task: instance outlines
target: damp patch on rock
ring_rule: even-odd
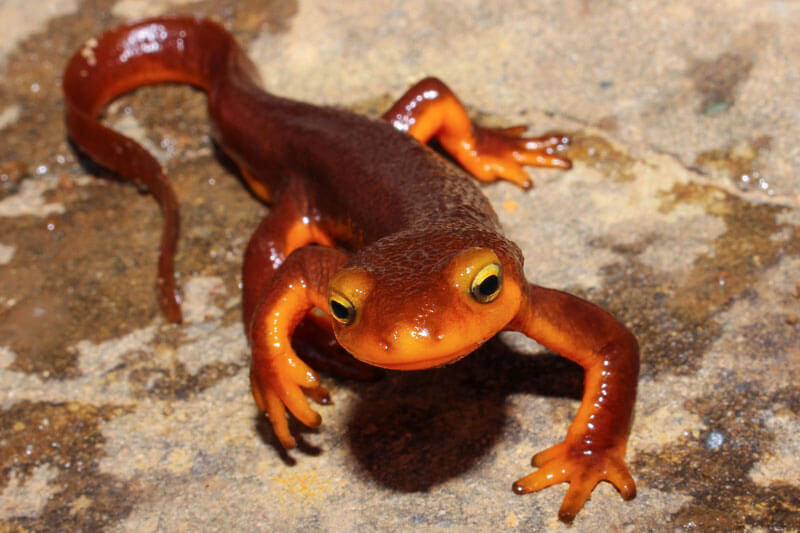
[[[736,101],[736,90],[740,84],[748,78],[753,67],[754,63],[752,58],[736,52],[725,52],[711,59],[695,59],[689,68],[687,72],[701,98],[699,109],[702,114],[711,115],[727,110]]]
[[[589,299],[609,309],[633,329],[643,349],[643,377],[668,371],[680,374],[695,373],[707,347],[718,337],[721,328],[716,316],[739,298],[745,297],[758,276],[775,265],[785,256],[800,254],[800,232],[790,223],[778,221],[778,217],[786,208],[748,202],[712,186],[685,183],[674,185],[670,191],[661,195],[661,210],[667,212],[682,204],[696,204],[725,223],[725,230],[714,239],[710,250],[697,256],[684,276],[680,276],[655,270],[641,262],[637,256],[641,248],[614,247],[625,260],[603,268],[606,278],[603,288],[576,289]]]
[[[99,461],[105,454],[103,447],[105,440],[99,430],[104,423],[127,412],[127,408],[119,406],[95,406],[76,402],[56,403],[24,401],[0,412],[0,487],[26,487],[28,483],[35,484],[51,496],[33,508],[22,502],[18,514],[7,510],[0,519],[0,528],[18,528],[41,531],[67,528],[74,530],[99,530],[129,513],[136,498],[136,488],[98,470]],[[26,494],[25,490],[3,493],[3,500],[10,503]]]
[[[765,395],[757,385],[742,383],[733,386],[717,388],[715,392],[689,402],[688,408],[702,417],[709,430],[696,436],[687,435],[676,442],[656,452],[639,453],[632,467],[639,472],[638,477],[650,486],[663,490],[678,490],[692,496],[691,502],[683,506],[672,518],[675,525],[700,530],[737,530],[743,525],[771,530],[789,529],[797,526],[796,515],[800,492],[800,486],[776,483],[767,486],[756,484],[749,476],[749,472],[756,464],[757,459],[775,445],[774,436],[763,412],[777,404],[792,404],[796,414],[800,401],[797,390],[792,388]],[[719,490],[723,482],[726,490]]]

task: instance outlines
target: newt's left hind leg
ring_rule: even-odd
[[[568,137],[558,134],[541,137],[522,137],[527,128],[523,125],[506,128],[490,128],[477,125],[471,121],[463,105],[449,88],[437,78],[426,78],[409,89],[382,117],[399,130],[405,131],[421,142],[426,143],[433,138],[467,170],[479,180],[487,182],[503,179],[513,182],[523,188],[530,188],[532,183],[522,166],[529,165],[567,169],[571,167],[571,160],[556,155],[559,145],[568,144]]]

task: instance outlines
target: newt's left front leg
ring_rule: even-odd
[[[529,284],[524,294],[520,312],[506,329],[522,332],[548,348],[581,365],[585,371],[583,400],[563,442],[533,456],[533,465],[539,469],[517,481],[512,489],[519,494],[533,492],[561,482],[569,482],[569,487],[559,512],[559,519],[569,523],[581,508],[599,481],[606,480],[615,485],[624,499],[632,499],[636,494],[635,484],[626,466],[624,459],[629,432],[631,427],[639,367],[639,351],[637,341],[630,332],[610,314],[595,305],[570,294]]]
[[[571,168],[571,160],[556,155],[558,146],[569,142],[564,135],[557,134],[541,137],[522,137],[527,128],[523,125],[506,128],[494,128],[484,127],[471,121],[466,110],[455,94],[440,79],[428,77],[415,84],[383,115],[383,119],[391,123],[396,129],[404,131],[424,144],[433,138],[468,171],[479,180],[486,182],[502,179],[510,181],[524,188],[532,187],[532,182],[522,166],[529,165],[567,169]]]

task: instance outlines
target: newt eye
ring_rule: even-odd
[[[346,297],[339,295],[331,295],[329,301],[329,306],[332,316],[339,322],[344,325],[351,325],[355,319],[356,313],[355,307]]]
[[[482,268],[473,279],[470,291],[474,299],[481,303],[491,303],[499,294],[502,287],[502,271],[500,265],[496,263],[492,263]]]

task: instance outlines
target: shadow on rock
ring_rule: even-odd
[[[370,477],[386,487],[405,492],[421,492],[465,472],[489,453],[506,423],[505,398],[512,393],[524,393],[532,395],[581,398],[583,373],[580,367],[558,356],[548,353],[529,355],[515,352],[496,340],[456,364],[442,368],[415,372],[391,372],[379,383],[354,386],[361,395],[354,408],[348,427],[348,438],[353,455]]]

